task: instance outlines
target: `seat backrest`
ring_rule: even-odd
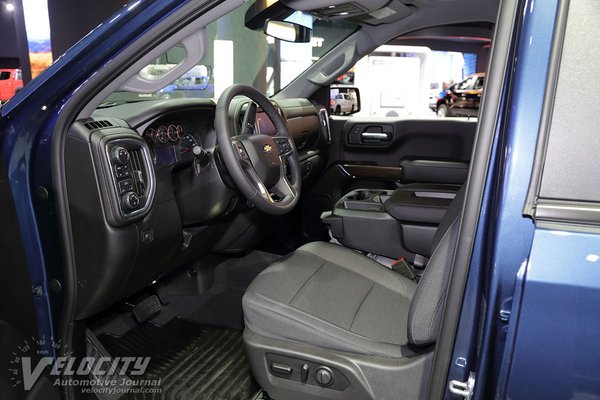
[[[465,194],[465,185],[458,192],[448,209],[442,220],[434,237],[432,255],[422,276],[410,305],[408,323],[408,339],[413,344],[421,346],[435,342],[437,339],[444,307],[448,282],[451,271],[458,234]]]

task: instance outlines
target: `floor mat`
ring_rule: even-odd
[[[252,377],[246,357],[242,339],[242,331],[238,330],[205,327],[178,318],[173,320],[163,327],[159,327],[151,323],[143,323],[119,338],[105,333],[98,338],[113,357],[152,357],[144,376],[134,378],[146,380],[160,379],[161,394],[151,394],[129,393],[121,399],[218,400],[247,400],[256,398],[261,389]]]
[[[169,304],[165,313],[160,317],[167,321],[171,314],[181,316],[200,325],[206,325],[238,329],[243,329],[244,325],[242,305],[242,298],[246,289],[255,277],[267,267],[281,258],[281,256],[259,251],[254,251],[243,257],[228,259],[216,268],[214,281],[212,287],[200,296],[183,296],[169,294],[168,299]]]

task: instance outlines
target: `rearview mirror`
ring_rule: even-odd
[[[277,39],[289,42],[302,43],[307,43],[311,41],[312,35],[312,29],[296,23],[284,21],[271,20],[269,19],[265,21],[264,32],[267,35]]]

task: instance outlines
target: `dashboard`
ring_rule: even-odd
[[[207,99],[171,99],[129,103],[95,111],[92,117],[74,122],[68,130],[65,151],[66,179],[79,287],[75,318],[84,318],[99,312],[118,300],[128,296],[173,270],[190,264],[208,252],[250,248],[285,219],[270,220],[246,202],[233,182],[221,158],[214,124],[216,103]],[[277,100],[276,105],[287,124],[289,132],[296,144],[304,186],[317,179],[323,163],[318,151],[330,143],[329,123],[326,109],[305,99]],[[248,101],[243,99],[231,106],[229,119],[231,132],[240,133]],[[266,115],[258,110],[255,123],[255,133],[274,135],[276,130]],[[90,231],[94,233],[94,240],[89,240]]]

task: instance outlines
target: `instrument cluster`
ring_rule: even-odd
[[[185,137],[185,130],[182,124],[167,124],[161,125],[155,128],[148,128],[144,134],[144,137],[155,144],[165,145],[170,143],[175,144],[176,143]]]
[[[167,122],[152,125],[144,131],[143,136],[151,146],[154,156],[154,160],[156,164],[173,164],[178,162],[192,159],[194,156],[193,149],[200,144],[200,143],[193,130],[187,127],[192,124],[184,124],[174,120]]]

